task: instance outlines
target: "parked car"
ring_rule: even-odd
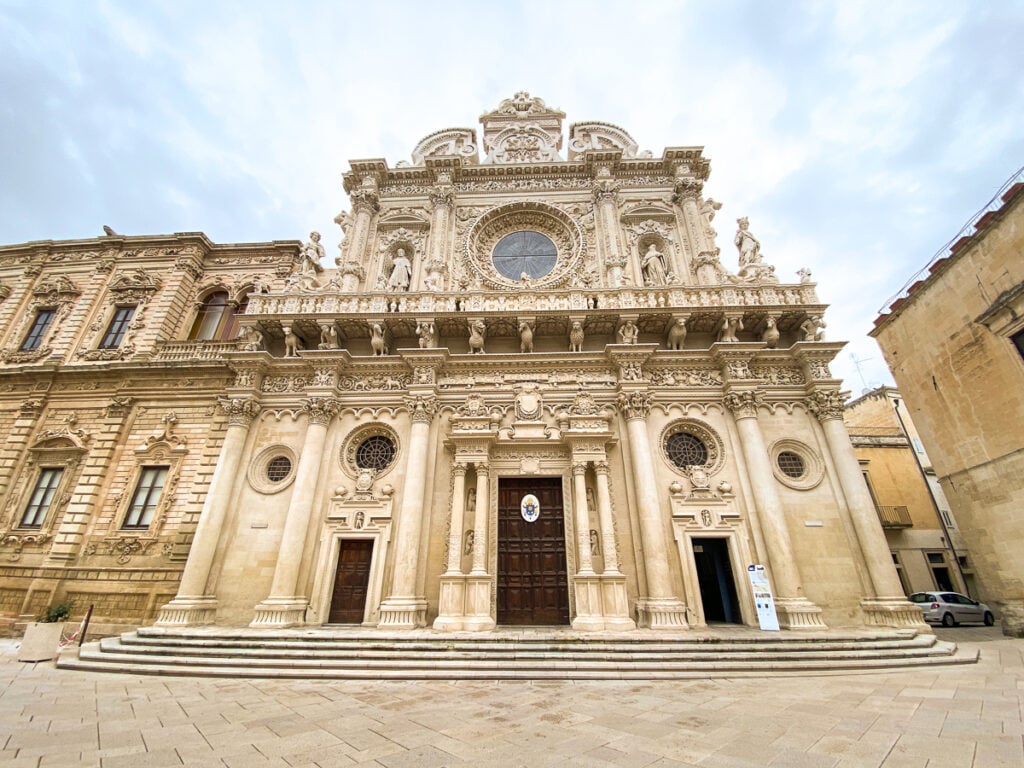
[[[982,622],[987,626],[994,625],[994,615],[988,606],[969,597],[955,592],[921,592],[910,595],[909,600],[922,608],[925,621],[932,623],[940,623],[945,627],[953,627],[962,622]]]

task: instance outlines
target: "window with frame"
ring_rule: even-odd
[[[64,471],[63,467],[42,467],[38,478],[21,520],[20,527],[25,528],[40,528],[51,506]]]
[[[100,349],[117,349],[122,342],[127,332],[130,323],[137,307],[133,306],[119,306],[115,308],[115,312],[99,346]]]
[[[34,351],[40,347],[47,331],[55,315],[55,309],[39,309],[34,319],[33,323],[21,345],[20,350],[26,352]]]
[[[1024,359],[1024,328],[1010,336],[1011,340],[1020,356]]]
[[[169,466],[143,466],[121,529],[139,529],[148,528],[152,522],[155,511],[160,501],[169,470]]]
[[[230,340],[236,338],[240,329],[238,316],[245,313],[248,303],[248,296],[243,297],[241,301],[236,303],[230,301],[227,292],[219,291],[209,295],[203,302],[201,306],[189,335],[189,340]]]

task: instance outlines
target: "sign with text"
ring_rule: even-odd
[[[780,629],[771,588],[765,569],[763,565],[748,565],[748,573],[752,588],[760,630],[779,631]]]

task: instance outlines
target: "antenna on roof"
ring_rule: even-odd
[[[866,394],[870,389],[863,375],[862,364],[874,359],[872,358],[866,358],[858,359],[855,353],[851,352],[849,356],[854,365],[858,375],[862,383],[862,394]]]

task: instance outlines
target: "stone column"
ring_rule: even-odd
[[[228,415],[228,426],[217,464],[210,482],[176,597],[161,608],[156,626],[179,626],[214,623],[216,614],[217,602],[215,595],[206,592],[223,526],[234,497],[234,487],[241,473],[239,469],[251,422],[260,411],[260,404],[253,398],[220,398],[220,405]]]
[[[308,424],[296,471],[295,479],[278,554],[270,595],[255,607],[255,615],[250,627],[280,628],[304,624],[308,597],[299,593],[298,580],[301,566],[305,559],[306,538],[316,498],[316,492],[328,427],[338,409],[338,403],[330,398],[310,397],[302,406],[308,418]]]
[[[424,496],[429,447],[430,427],[437,409],[436,398],[426,394],[407,398],[407,406],[411,412],[412,422],[402,500],[397,529],[391,595],[381,603],[379,624],[383,627],[412,629],[425,625],[426,599],[416,594],[420,543],[424,510]]]
[[[689,267],[699,285],[717,284],[721,282],[719,250],[709,237],[698,203],[701,197],[702,183],[693,177],[678,176],[674,185],[673,201],[680,207],[682,223],[691,247],[692,263]]]
[[[627,423],[627,431],[636,497],[634,501],[639,520],[647,582],[647,595],[638,599],[638,607],[645,623],[652,629],[678,629],[687,627],[685,604],[675,596],[668,566],[668,550],[665,538],[664,521],[657,495],[657,482],[648,437],[646,418],[650,410],[650,395],[643,392],[619,394],[619,408]]]
[[[589,513],[586,500],[586,462],[573,462],[572,469],[574,488],[574,504],[578,559],[578,573],[582,575],[594,575],[592,554],[589,536]]]
[[[465,506],[465,478],[467,467],[465,463],[456,461],[452,466],[453,486],[450,513],[450,524],[446,572],[441,577],[438,615],[433,624],[434,629],[445,631],[456,631],[463,628],[465,596],[465,579],[461,569],[462,551],[462,535]]]
[[[924,622],[919,608],[906,599],[893,564],[890,552],[872,499],[866,485],[848,433],[842,420],[844,399],[837,390],[819,390],[813,392],[806,402],[809,410],[819,419],[834,464],[873,589],[873,594],[862,599],[861,604],[868,623],[886,626],[923,626]]]
[[[351,227],[351,233],[346,233],[344,259],[341,268],[343,275],[343,288],[355,291],[355,287],[349,288],[353,281],[366,274],[361,265],[366,257],[366,250],[373,217],[379,210],[379,199],[376,182],[372,176],[365,176],[360,187],[353,191],[350,195],[355,220]],[[370,280],[376,280],[376,275],[368,275]],[[368,288],[373,289],[372,283]]]
[[[608,478],[610,469],[607,461],[599,461],[594,464],[596,479],[598,511],[601,530],[602,545],[604,554],[604,574],[619,574],[620,568],[617,551],[617,544],[614,529],[611,504],[611,497]]]
[[[454,200],[454,194],[450,174],[442,171],[438,173],[437,183],[432,187],[429,198],[432,207],[430,235],[430,246],[426,266],[427,273],[435,285],[443,285],[443,276],[447,269],[448,239]]]
[[[610,169],[603,167],[598,170],[598,178],[595,182],[593,192],[597,213],[597,229],[606,272],[606,283],[611,288],[620,287],[623,283],[623,272],[627,262],[622,254],[619,237],[618,208],[617,196],[619,185],[611,175]]]
[[[487,463],[479,462],[475,464],[476,476],[476,498],[474,514],[474,535],[472,557],[472,567],[471,574],[476,575],[486,575],[487,533],[487,520],[489,504],[489,475]]]
[[[785,511],[777,491],[768,453],[757,419],[757,410],[764,398],[760,392],[749,390],[728,392],[724,401],[734,417],[769,560],[769,569],[773,582],[779,621],[782,626],[793,629],[826,629],[821,616],[821,610],[804,596],[799,572],[786,522]]]

